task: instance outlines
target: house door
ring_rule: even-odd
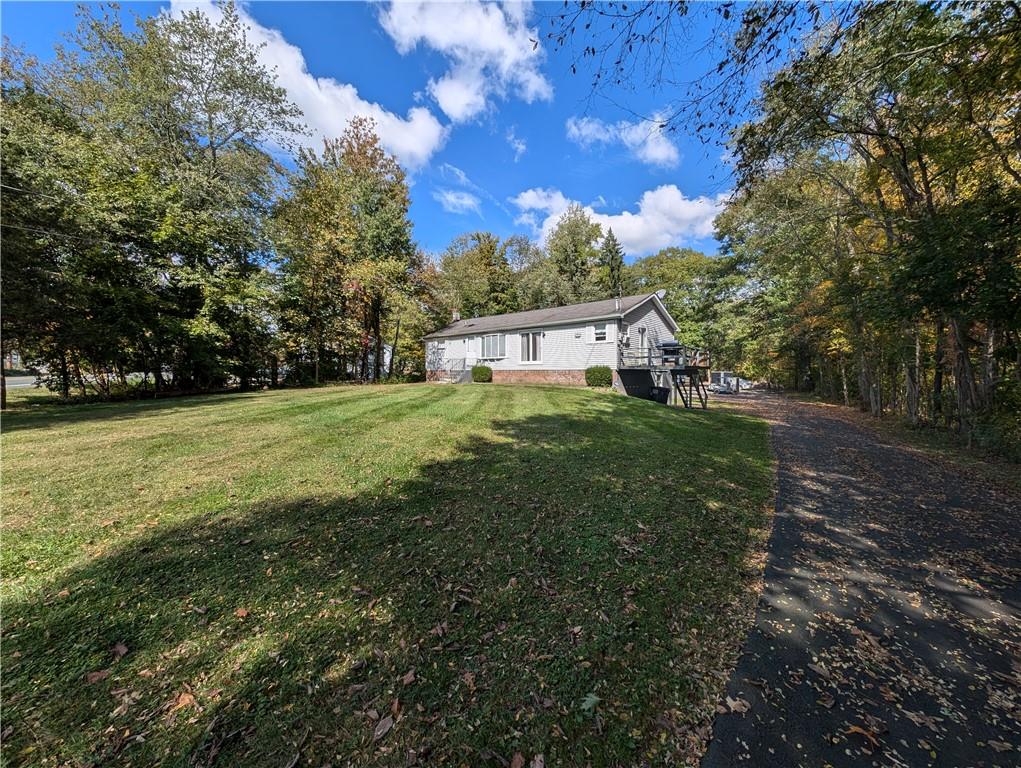
[[[641,361],[647,361],[648,357],[648,338],[644,328],[638,328],[638,356]]]

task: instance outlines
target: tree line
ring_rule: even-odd
[[[666,4],[642,1],[574,4],[554,13],[548,37],[556,47],[574,51],[577,67],[589,65],[594,90],[641,88],[657,91],[670,102],[662,128],[692,127],[705,141],[726,140],[732,157],[736,191],[715,223],[722,250],[711,280],[719,283],[723,326],[711,317],[703,331],[714,340],[717,359],[749,375],[861,407],[875,415],[895,413],[914,423],[957,429],[968,441],[1021,451],[1021,109],[1021,7],[1012,2],[721,3],[706,7],[683,1]],[[713,24],[715,58],[702,76],[672,79],[671,72],[692,74],[684,58],[693,18]]]
[[[989,444],[1021,444],[1021,14],[1013,3],[868,3],[836,5],[767,3],[712,5],[725,33],[718,63],[666,120],[728,137],[736,190],[715,224],[722,252],[714,257],[673,248],[627,264],[620,243],[576,205],[566,210],[543,243],[477,231],[459,237],[435,260],[421,253],[413,241],[405,173],[380,145],[370,122],[358,120],[316,152],[293,145],[302,117],[258,59],[232,6],[215,22],[195,11],[140,20],[127,32],[115,14],[84,12],[72,45],[43,66],[5,45],[3,60],[3,342],[45,369],[49,384],[64,395],[139,386],[149,392],[345,379],[377,380],[422,373],[421,336],[459,313],[468,316],[535,308],[665,288],[681,341],[710,349],[718,366],[923,424],[945,425]],[[554,18],[553,41],[587,40],[582,56],[597,62],[594,82],[653,86],[684,90],[649,62],[671,63],[694,5],[582,3]],[[755,90],[749,79],[765,67],[770,73]]]
[[[227,4],[216,20],[198,11],[136,19],[128,30],[116,10],[81,9],[78,28],[52,62],[43,65],[5,44],[2,62],[2,223],[4,245],[2,344],[16,350],[61,397],[148,395],[344,380],[373,381],[419,377],[425,372],[421,337],[459,313],[469,316],[545,307],[621,295],[639,284],[619,242],[576,205],[569,207],[542,245],[521,234],[502,240],[488,231],[461,235],[435,260],[422,253],[413,240],[407,180],[398,162],[382,148],[371,121],[357,118],[318,151],[294,144],[306,128],[272,72],[261,65],[234,6]]]
[[[756,347],[772,355],[753,358],[760,371],[782,372],[792,385],[849,403],[855,401],[875,415],[896,412],[912,422],[952,425],[969,439],[996,445],[1021,445],[1021,112],[1021,16],[1013,4],[933,5],[892,3],[869,6],[830,43],[833,30],[824,30],[806,44],[806,53],[773,75],[763,87],[755,118],[736,129],[733,138],[739,188],[717,225],[725,253],[739,260],[755,287]]]
[[[300,113],[259,58],[233,5],[224,5],[216,21],[198,11],[136,19],[129,31],[115,10],[81,10],[79,28],[51,62],[42,65],[6,43],[2,59],[3,344],[42,370],[47,384],[61,394],[188,391],[343,378],[379,379],[406,370],[397,354],[384,363],[384,337],[394,348],[401,316],[409,330],[428,320],[414,293],[425,260],[412,241],[407,184],[399,164],[382,149],[369,121],[357,119],[318,152],[295,148],[294,139],[305,131]]]

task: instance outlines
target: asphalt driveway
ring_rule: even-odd
[[[765,396],[753,397],[748,406],[773,420],[773,438],[779,464],[776,518],[755,622],[721,704],[703,768],[738,765],[771,766],[1021,766],[1021,501],[870,433],[834,409]]]

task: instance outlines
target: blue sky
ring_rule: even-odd
[[[663,133],[648,119],[666,106],[670,93],[622,93],[614,101],[590,98],[588,73],[571,74],[569,55],[553,50],[544,34],[557,5],[400,2],[394,4],[253,2],[242,7],[253,38],[265,42],[263,61],[276,67],[280,81],[303,111],[313,135],[304,140],[313,145],[340,133],[351,115],[375,117],[382,140],[409,171],[416,241],[427,251],[438,254],[457,234],[482,229],[504,236],[520,233],[541,241],[569,202],[583,203],[604,228],[612,227],[632,259],[671,244],[716,251],[711,221],[730,185],[720,146],[706,146],[682,131]],[[75,26],[74,4],[3,2],[0,13],[4,36],[42,59],[52,56],[53,45]],[[216,7],[209,2],[124,3],[124,11],[148,15],[194,7],[215,15]],[[690,64],[694,77],[710,65],[695,55]]]

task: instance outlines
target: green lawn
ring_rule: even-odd
[[[284,391],[94,406],[25,408],[3,423],[3,759],[7,765],[404,765],[415,761],[476,767],[544,754],[546,765],[629,765],[683,761],[696,752],[747,619],[772,491],[765,423],[725,411],[683,411],[591,390],[548,387],[407,385]]]

